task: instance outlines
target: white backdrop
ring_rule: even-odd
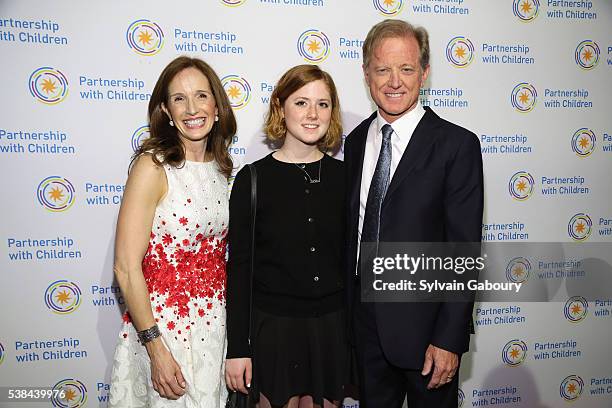
[[[339,90],[346,134],[374,110],[361,73],[361,44],[370,26],[387,16],[426,26],[430,33],[432,71],[422,97],[438,114],[475,132],[481,140],[485,170],[486,203],[483,237],[485,241],[570,242],[611,242],[612,232],[611,184],[612,128],[609,103],[612,96],[612,5],[611,1],[495,0],[189,0],[180,2],[70,1],[40,2],[3,0],[0,4],[1,88],[6,96],[0,112],[0,149],[5,199],[0,235],[0,386],[46,386],[71,390],[69,398],[53,400],[54,407],[106,406],[111,360],[119,327],[121,295],[112,275],[114,226],[133,145],[147,135],[146,104],[159,73],[172,58],[183,53],[208,61],[223,79],[240,126],[231,150],[237,167],[266,155],[261,126],[273,85],[286,68],[302,63],[318,63],[332,74]],[[572,298],[565,303],[485,303],[475,306],[476,335],[462,364],[460,400],[463,406],[564,407],[569,400],[576,407],[612,407],[612,358],[610,352],[612,293],[597,299]],[[536,253],[520,264],[524,269],[541,261]],[[556,279],[532,273],[529,279]],[[345,406],[359,406],[348,399]]]

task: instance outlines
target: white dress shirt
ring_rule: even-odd
[[[359,259],[359,247],[361,240],[361,235],[367,200],[371,182],[374,174],[380,151],[382,142],[382,128],[387,122],[378,112],[377,116],[371,123],[369,127],[366,141],[362,172],[360,191],[360,200],[358,234],[358,244],[357,259]],[[415,129],[425,113],[425,111],[419,100],[414,108],[392,123],[393,132],[391,136],[392,155],[390,169],[390,183],[408,144]]]

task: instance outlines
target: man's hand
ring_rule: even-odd
[[[252,364],[250,358],[236,358],[232,359],[227,359],[225,367],[226,386],[233,391],[239,391],[245,394],[249,393],[247,387],[250,387],[252,375]]]
[[[447,383],[451,382],[458,368],[459,358],[457,354],[445,350],[430,344],[426,350],[424,366],[421,374],[424,376],[428,375],[431,371],[433,365],[433,373],[430,381],[426,388],[431,389],[435,389]]]

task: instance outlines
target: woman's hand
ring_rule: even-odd
[[[185,394],[186,383],[179,365],[165,346],[159,337],[146,344],[146,346],[151,362],[151,376],[154,389],[163,397],[168,399],[175,400]]]
[[[251,384],[252,374],[252,364],[250,358],[235,358],[226,360],[225,371],[226,385],[233,391],[240,391],[246,395]]]

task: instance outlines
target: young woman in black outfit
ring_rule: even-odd
[[[250,346],[248,340],[250,277],[250,204],[251,186],[249,169],[245,167],[236,176],[230,201],[228,282],[227,287],[227,320],[228,346],[225,378],[230,389],[246,392],[250,385],[260,407],[336,407],[342,402],[342,386],[346,383],[349,350],[346,339],[343,308],[344,204],[345,187],[343,163],[324,153],[338,146],[342,132],[339,103],[336,89],[331,76],[314,65],[300,65],[291,69],[282,76],[272,94],[264,130],[270,140],[282,143],[280,149],[255,163],[257,174],[257,203],[254,258],[252,337]]]

